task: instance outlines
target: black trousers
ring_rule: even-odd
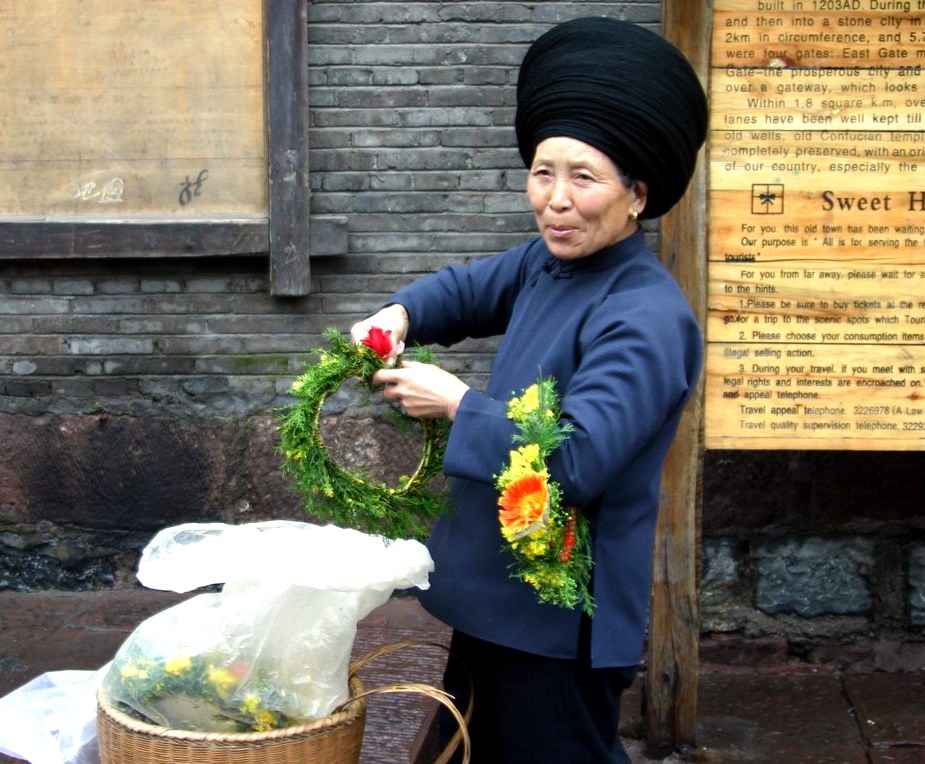
[[[473,716],[469,728],[472,745],[472,764],[629,764],[629,759],[619,739],[618,730],[621,694],[632,683],[637,667],[592,670],[589,659],[565,660],[542,657],[489,643],[455,631],[451,643],[452,655],[448,661],[444,679],[445,689],[456,698],[456,705],[464,712],[468,702],[470,683],[474,689]],[[458,726],[448,712],[441,716],[441,739],[446,742]],[[454,761],[462,761],[458,753]]]

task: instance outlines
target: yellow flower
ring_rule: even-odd
[[[537,409],[539,405],[539,387],[536,383],[525,389],[522,399],[522,411],[527,414],[531,413]]]
[[[244,713],[253,714],[259,708],[260,702],[259,696],[255,693],[248,693],[243,699],[240,705],[240,710]]]
[[[120,674],[123,679],[134,679],[132,678],[144,679],[148,677],[148,671],[140,668],[135,663],[128,663],[120,668]]]
[[[295,380],[292,384],[290,388],[290,393],[297,393],[304,387],[305,383],[304,378],[300,378]]]
[[[239,680],[234,674],[223,668],[210,666],[207,672],[207,679],[209,683],[213,685],[220,694],[225,694],[229,692],[238,684]]]
[[[531,474],[538,474],[548,477],[548,471],[536,468],[542,466],[538,444],[529,444],[509,452],[510,458],[509,465],[498,478],[499,486],[505,487],[521,478]]]
[[[540,537],[531,536],[529,541],[526,545],[523,554],[532,559],[538,558],[544,556],[549,550],[549,543],[544,534],[539,534]]]
[[[539,387],[536,383],[524,390],[523,394],[520,398],[516,397],[511,399],[508,406],[508,418],[518,421],[522,421],[525,417],[534,412],[539,408]]]
[[[186,655],[179,654],[166,661],[165,666],[165,670],[169,673],[175,675],[179,675],[184,673],[190,669],[192,664],[190,657]]]
[[[266,731],[274,729],[278,726],[279,721],[277,716],[274,712],[267,710],[263,710],[254,714],[254,727],[256,731]]]

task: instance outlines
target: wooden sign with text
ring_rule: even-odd
[[[4,106],[0,119],[0,220],[15,222],[85,220],[131,222],[202,220],[266,220],[268,212],[263,3],[259,0],[224,0],[220,3],[167,0],[121,0],[102,4],[40,0],[0,0],[0,93]]]
[[[715,0],[713,15],[710,90],[708,293],[705,441],[708,448],[908,450],[925,447],[925,51],[925,0]]]

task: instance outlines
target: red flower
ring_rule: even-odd
[[[384,330],[378,327],[371,327],[366,338],[362,340],[362,344],[370,348],[385,361],[392,349],[392,342],[390,338],[391,330]]]
[[[574,509],[570,509],[565,522],[565,532],[562,547],[560,553],[560,561],[564,563],[569,561],[576,542],[576,525],[577,521]]]

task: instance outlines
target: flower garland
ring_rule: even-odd
[[[427,490],[428,483],[441,472],[450,422],[442,419],[415,419],[398,412],[403,421],[420,422],[423,432],[423,448],[421,461],[412,476],[402,476],[397,487],[372,480],[366,474],[341,467],[329,454],[321,436],[321,414],[324,401],[348,379],[357,378],[370,390],[376,389],[371,379],[377,370],[387,367],[385,361],[392,349],[390,333],[374,326],[362,345],[356,345],[332,328],[324,333],[331,346],[325,350],[317,349],[318,363],[307,367],[291,386],[290,393],[298,399],[296,403],[284,409],[279,418],[281,438],[279,450],[284,458],[283,470],[292,476],[310,514],[343,527],[350,527],[391,538],[425,538],[430,529],[429,523],[446,509],[444,495]],[[432,357],[426,348],[417,348],[416,360],[429,363]]]
[[[500,493],[498,501],[501,532],[515,558],[511,576],[530,585],[536,590],[539,601],[567,608],[581,607],[586,614],[593,617],[594,603],[589,591],[592,563],[590,534],[587,520],[575,507],[563,507],[560,486],[549,478],[547,458],[567,437],[574,427],[559,420],[559,406],[554,379],[542,378],[509,401],[507,416],[516,423],[515,444],[522,444],[510,452],[510,461],[501,474],[495,477],[495,484]]]
[[[167,658],[151,658],[138,648],[119,653],[105,680],[106,695],[122,710],[140,721],[170,727],[172,716],[184,716],[187,728],[197,731],[256,732],[288,727],[298,722],[278,710],[286,705],[287,691],[278,688],[266,671],[253,671],[246,663],[215,651],[197,655],[178,654]]]

